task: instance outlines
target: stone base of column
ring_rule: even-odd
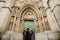
[[[57,32],[45,31],[46,32],[35,33],[35,40],[59,40],[60,33],[58,32]]]
[[[23,38],[22,33],[18,33],[11,31],[6,32],[2,37],[2,40],[23,40]]]

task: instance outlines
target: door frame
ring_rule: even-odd
[[[23,29],[24,27],[24,22],[27,21],[33,21],[34,23],[34,32],[35,30],[35,21],[33,19],[29,20],[25,20],[27,19],[23,20]]]

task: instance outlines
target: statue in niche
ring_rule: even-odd
[[[40,32],[40,29],[38,24],[35,25],[37,25],[35,29],[35,32],[38,33]]]
[[[22,19],[21,21],[20,19],[19,26],[19,32],[23,32],[23,27],[22,29],[23,23]]]
[[[50,30],[48,22],[47,17],[44,17],[45,27],[46,25],[46,30]]]
[[[10,29],[8,30],[12,30],[12,28],[14,20],[14,16],[11,16],[10,23]]]

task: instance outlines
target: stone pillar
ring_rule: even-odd
[[[52,33],[53,31],[53,35],[52,35],[54,40],[58,40],[58,35],[59,35],[58,31],[60,31],[59,28],[60,30],[60,16],[59,18],[60,12],[59,14],[60,10],[59,11],[60,5],[59,7],[60,3],[60,0],[49,0],[49,7],[51,8],[47,9],[47,12],[46,10],[48,20]]]
[[[16,13],[14,16],[14,22],[12,27],[12,31],[15,31],[16,23],[16,15],[17,17],[16,8],[14,13]]]
[[[54,7],[53,12],[54,16],[59,27],[60,29],[60,4],[58,4]],[[60,30],[59,29],[59,31],[60,31]]]
[[[19,17],[17,17],[16,24],[15,31],[18,32],[19,32],[19,28],[20,30],[19,25],[19,21],[20,21]]]
[[[8,27],[7,25],[8,25],[10,14],[10,7],[13,6],[14,0],[5,0],[5,1],[4,0],[2,1],[0,2],[4,2],[3,1],[5,2],[4,4],[2,3],[3,5],[1,5],[0,14],[0,32],[3,32],[1,33],[5,32]]]
[[[49,2],[48,3],[50,8],[48,9],[47,7],[46,14],[47,12],[48,21],[51,21],[49,23],[51,30],[55,32],[59,30],[59,16],[60,14],[58,13],[59,11],[59,7],[58,7],[60,3],[60,1],[58,0],[48,0]]]
[[[43,29],[45,32],[46,28],[44,20],[45,10],[45,9],[42,5],[41,9],[41,13],[42,19]]]
[[[51,31],[55,32],[56,31],[59,29],[58,25],[52,12],[50,12],[52,11],[48,9],[47,14],[48,21],[51,29]]]
[[[42,18],[42,9],[40,7],[41,10],[39,10],[39,15],[38,13],[39,17],[38,19],[39,21],[38,20],[40,32],[43,32],[44,30],[44,28],[42,24],[43,24]]]
[[[16,23],[15,32],[19,32],[19,24],[20,20],[19,13],[19,8],[20,7],[16,6]]]
[[[9,8],[1,8],[0,15],[0,32],[4,32],[6,30],[6,26],[10,15],[10,11]]]

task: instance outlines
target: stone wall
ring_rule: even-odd
[[[60,1],[59,0],[42,0],[43,3],[43,5],[45,7],[45,11],[47,15],[48,20],[50,27],[52,31],[56,31],[56,30],[59,30],[59,26],[60,26],[60,17],[59,17],[60,14],[59,14],[60,11],[59,11],[59,8],[60,8],[59,4],[60,5],[60,3],[59,3]],[[1,22],[0,22],[0,26],[3,27],[1,26],[5,20],[4,19],[6,19],[7,20],[6,17],[3,17],[3,14],[5,14],[5,16],[8,15],[7,17],[10,15],[10,8],[14,5],[14,2],[15,2],[14,0],[3,0],[3,1],[0,1],[0,9],[1,11],[0,12],[2,12],[0,16]],[[18,4],[15,5],[19,5],[19,3],[21,3],[20,1],[17,1],[18,2]],[[4,9],[5,11],[3,12]],[[6,22],[5,24],[8,23]],[[7,13],[5,14],[5,12]],[[21,5],[19,6],[20,7]],[[6,10],[5,9],[6,9]],[[9,13],[8,13],[9,12]],[[1,17],[2,17],[2,18]],[[4,21],[3,21],[4,20]],[[53,25],[52,25],[53,24]]]
[[[23,40],[23,38],[22,33],[17,33],[12,31],[8,31],[2,36],[2,40]]]
[[[60,33],[58,32],[54,32],[56,33],[49,31],[44,31],[46,32],[36,33],[35,34],[35,40],[56,40],[60,39],[58,35]]]
[[[5,32],[6,28],[7,24],[8,26],[8,22],[10,15],[10,9],[13,5],[14,4],[14,0],[6,0],[8,1],[4,0],[0,0],[0,32],[3,32],[1,33]]]
[[[58,40],[59,37],[58,36],[60,33],[60,32],[58,33],[55,32],[60,31],[60,15],[59,17],[60,13],[60,0],[43,0],[43,5],[45,8],[45,13],[47,14],[47,18],[49,23],[50,29],[51,27],[51,32],[54,32],[52,33],[52,37],[54,40]],[[49,35],[51,34],[49,33],[48,33]],[[44,35],[44,37],[45,37],[45,36]],[[44,38],[43,37],[43,39],[44,39]],[[59,40],[60,40],[60,39],[59,38]]]
[[[0,32],[2,32],[6,30],[5,28],[6,28],[7,23],[5,23],[9,20],[6,19],[8,19],[10,14],[9,15],[10,12],[8,8],[2,8],[0,12],[0,17],[1,15],[0,20]],[[3,29],[3,27],[4,27],[4,28]]]
[[[59,15],[60,10],[59,12],[60,5],[59,7],[60,3],[59,4],[60,0],[48,0],[44,1],[45,3],[45,9],[47,16],[48,20],[51,30],[52,31],[56,32],[54,31],[60,31],[59,28],[60,30],[60,19],[59,21],[60,18],[59,17],[60,13]],[[46,7],[47,6],[49,7]]]

